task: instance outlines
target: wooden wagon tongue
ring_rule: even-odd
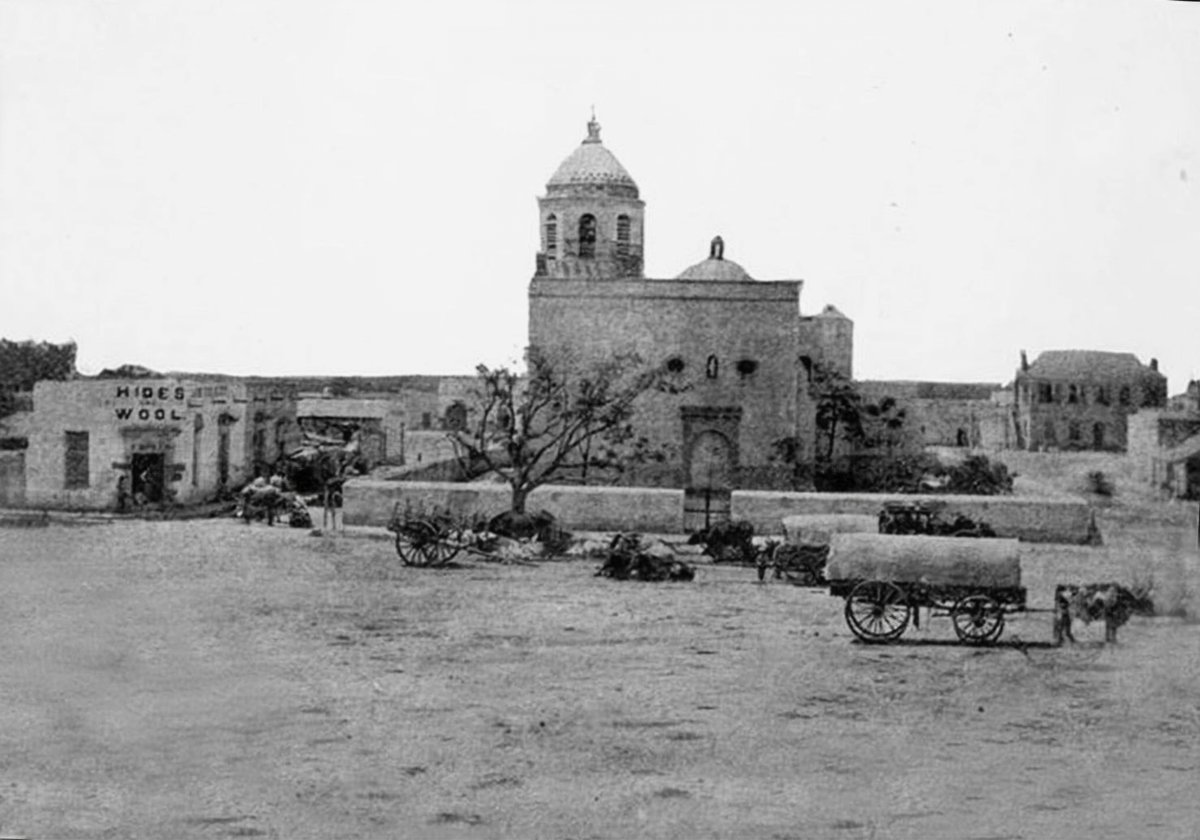
[[[826,570],[828,580],[870,580],[927,584],[933,586],[958,586],[994,589],[1015,589],[1020,587],[1019,541],[1014,539],[967,539],[947,537],[901,536],[847,533],[832,535],[830,557]]]

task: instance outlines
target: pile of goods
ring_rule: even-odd
[[[626,533],[614,535],[603,563],[595,574],[619,580],[636,580],[653,582],[672,581],[692,581],[695,576],[695,570],[691,565],[677,559],[673,550],[662,542],[644,539],[642,535],[635,533]]]

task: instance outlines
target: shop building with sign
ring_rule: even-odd
[[[271,380],[167,378],[143,379],[84,379],[38,382],[33,391],[33,410],[28,419],[28,447],[24,454],[23,498],[27,506],[72,509],[116,509],[124,495],[132,505],[193,504],[223,496],[256,476],[269,474],[277,460],[299,442],[295,390]]]

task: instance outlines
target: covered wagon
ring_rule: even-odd
[[[833,534],[826,576],[832,595],[845,598],[845,618],[851,630],[863,641],[882,642],[897,640],[911,623],[919,628],[919,608],[926,607],[930,615],[949,615],[959,640],[974,644],[994,643],[1003,632],[1006,614],[1025,610],[1026,591],[1021,585],[1019,542],[1013,539],[966,540],[947,537],[870,534]]]

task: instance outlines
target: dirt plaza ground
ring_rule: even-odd
[[[1192,601],[1196,578],[1195,507],[1177,506],[1156,514],[1108,512],[1105,547],[1022,546],[1022,567],[1032,607],[1046,607],[1055,581],[1150,579],[1175,617],[1133,618],[1115,646],[1102,646],[1102,627],[1080,628],[1076,647],[1050,648],[1051,616],[1036,611],[1014,618],[998,647],[975,649],[956,644],[948,619],[934,619],[893,646],[855,643],[842,618],[842,603],[823,590],[757,582],[752,569],[703,565],[694,583],[643,584],[596,578],[594,561],[547,562],[531,566],[475,563],[439,570],[403,568],[389,542],[216,520],[0,529],[0,703],[0,836],[36,838],[749,838],[1193,838],[1200,823],[1200,631]]]

